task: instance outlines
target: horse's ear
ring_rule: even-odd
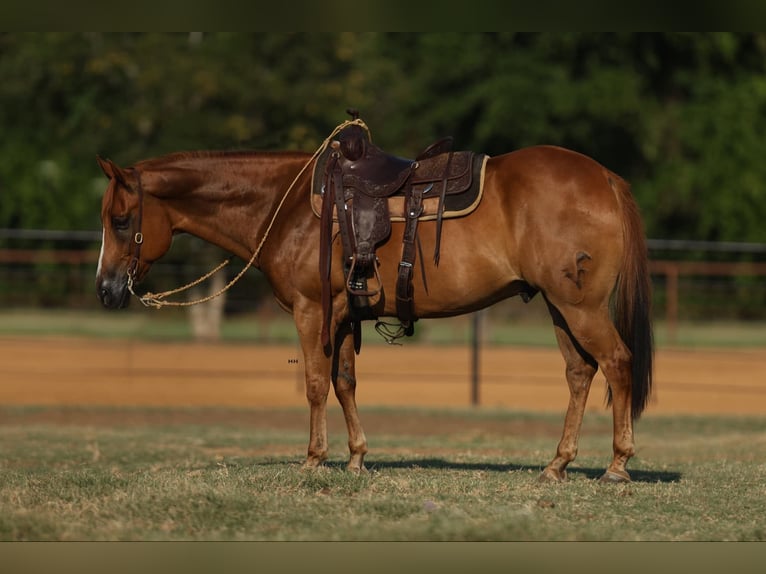
[[[113,165],[110,160],[105,160],[98,155],[96,157],[98,164],[105,175],[111,180],[114,176],[112,167]]]
[[[104,159],[97,155],[97,161],[103,172],[109,179],[115,179],[125,186],[126,182],[124,171],[119,167],[110,159]]]

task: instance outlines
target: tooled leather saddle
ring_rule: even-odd
[[[447,203],[452,202],[450,215],[463,215],[473,210],[480,199],[480,180],[486,156],[468,151],[451,152],[452,138],[444,138],[430,146],[415,159],[406,159],[386,153],[370,141],[367,131],[358,124],[352,124],[340,132],[324,158],[320,158],[323,168],[322,184],[318,194],[321,198],[320,270],[322,281],[322,300],[324,312],[322,335],[322,345],[329,350],[331,305],[330,280],[333,234],[333,222],[337,220],[343,253],[345,285],[349,298],[355,349],[358,354],[361,344],[361,320],[377,318],[370,301],[383,291],[375,249],[390,237],[392,221],[404,221],[402,255],[398,267],[396,290],[396,309],[402,332],[387,339],[413,335],[415,320],[412,281],[416,252],[420,247],[417,231],[419,220],[431,219],[436,221],[434,263],[439,264],[442,223]],[[424,282],[425,276],[421,252],[420,263]],[[359,113],[349,110],[352,117],[357,120]]]

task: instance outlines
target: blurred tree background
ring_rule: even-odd
[[[0,34],[0,228],[99,229],[98,200],[105,186],[94,160],[97,152],[126,165],[143,158],[184,149],[300,149],[312,152],[352,105],[360,109],[377,142],[394,153],[413,154],[442,135],[455,135],[458,147],[495,154],[538,143],[558,144],[588,154],[630,180],[637,195],[650,237],[766,242],[766,145],[766,33],[344,33],[340,34],[278,33],[137,33]]]
[[[126,166],[150,156],[191,149],[296,149],[313,152],[332,129],[346,118],[347,107],[359,108],[378,145],[393,153],[412,156],[440,137],[454,135],[457,148],[499,154],[534,144],[557,144],[589,155],[632,182],[650,238],[766,243],[766,33],[202,33],[0,33],[0,229],[100,230],[100,199],[107,184],[94,159],[97,153]],[[746,288],[742,300],[766,299],[756,279],[740,280]],[[0,249],[10,242],[0,236]]]

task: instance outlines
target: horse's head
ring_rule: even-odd
[[[152,263],[164,255],[169,249],[172,238],[172,230],[167,215],[157,199],[143,192],[141,174],[136,168],[122,169],[110,160],[104,160],[99,157],[97,161],[104,173],[110,180],[102,201],[101,217],[103,226],[102,243],[96,279],[96,291],[103,305],[108,308],[125,308],[129,301],[130,287],[141,280],[147,273]]]

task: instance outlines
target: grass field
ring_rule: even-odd
[[[168,540],[419,541],[638,540],[766,540],[766,417],[646,417],[637,426],[638,455],[629,465],[635,482],[627,485],[602,485],[596,481],[610,456],[611,422],[607,415],[586,416],[579,457],[570,469],[569,482],[559,485],[538,484],[537,476],[554,451],[562,417],[494,410],[362,409],[371,445],[367,474],[355,475],[344,471],[346,450],[340,412],[330,410],[331,458],[326,468],[306,473],[299,468],[305,451],[307,413],[302,409],[273,409],[3,408],[0,413],[3,440],[0,444],[0,540]]]
[[[375,334],[367,331],[360,361],[360,412],[369,441],[368,473],[358,476],[344,471],[347,453],[345,427],[337,407],[330,410],[331,460],[317,472],[300,471],[308,436],[308,413],[301,387],[293,328],[287,315],[256,321],[245,317],[225,323],[222,344],[169,343],[191,338],[184,316],[171,313],[92,314],[66,311],[37,313],[3,311],[0,315],[1,390],[0,427],[0,540],[93,541],[115,540],[386,541],[705,541],[766,539],[766,408],[762,383],[766,329],[758,325],[685,325],[679,331],[679,348],[667,346],[663,326],[658,324],[657,401],[636,427],[637,457],[628,465],[635,482],[627,485],[603,485],[596,482],[611,456],[611,417],[598,405],[602,386],[594,387],[584,425],[579,455],[564,485],[540,485],[537,474],[553,455],[562,427],[566,396],[562,364],[548,323],[484,324],[482,408],[466,409],[469,319],[422,322],[417,339],[398,349],[380,345]]]

